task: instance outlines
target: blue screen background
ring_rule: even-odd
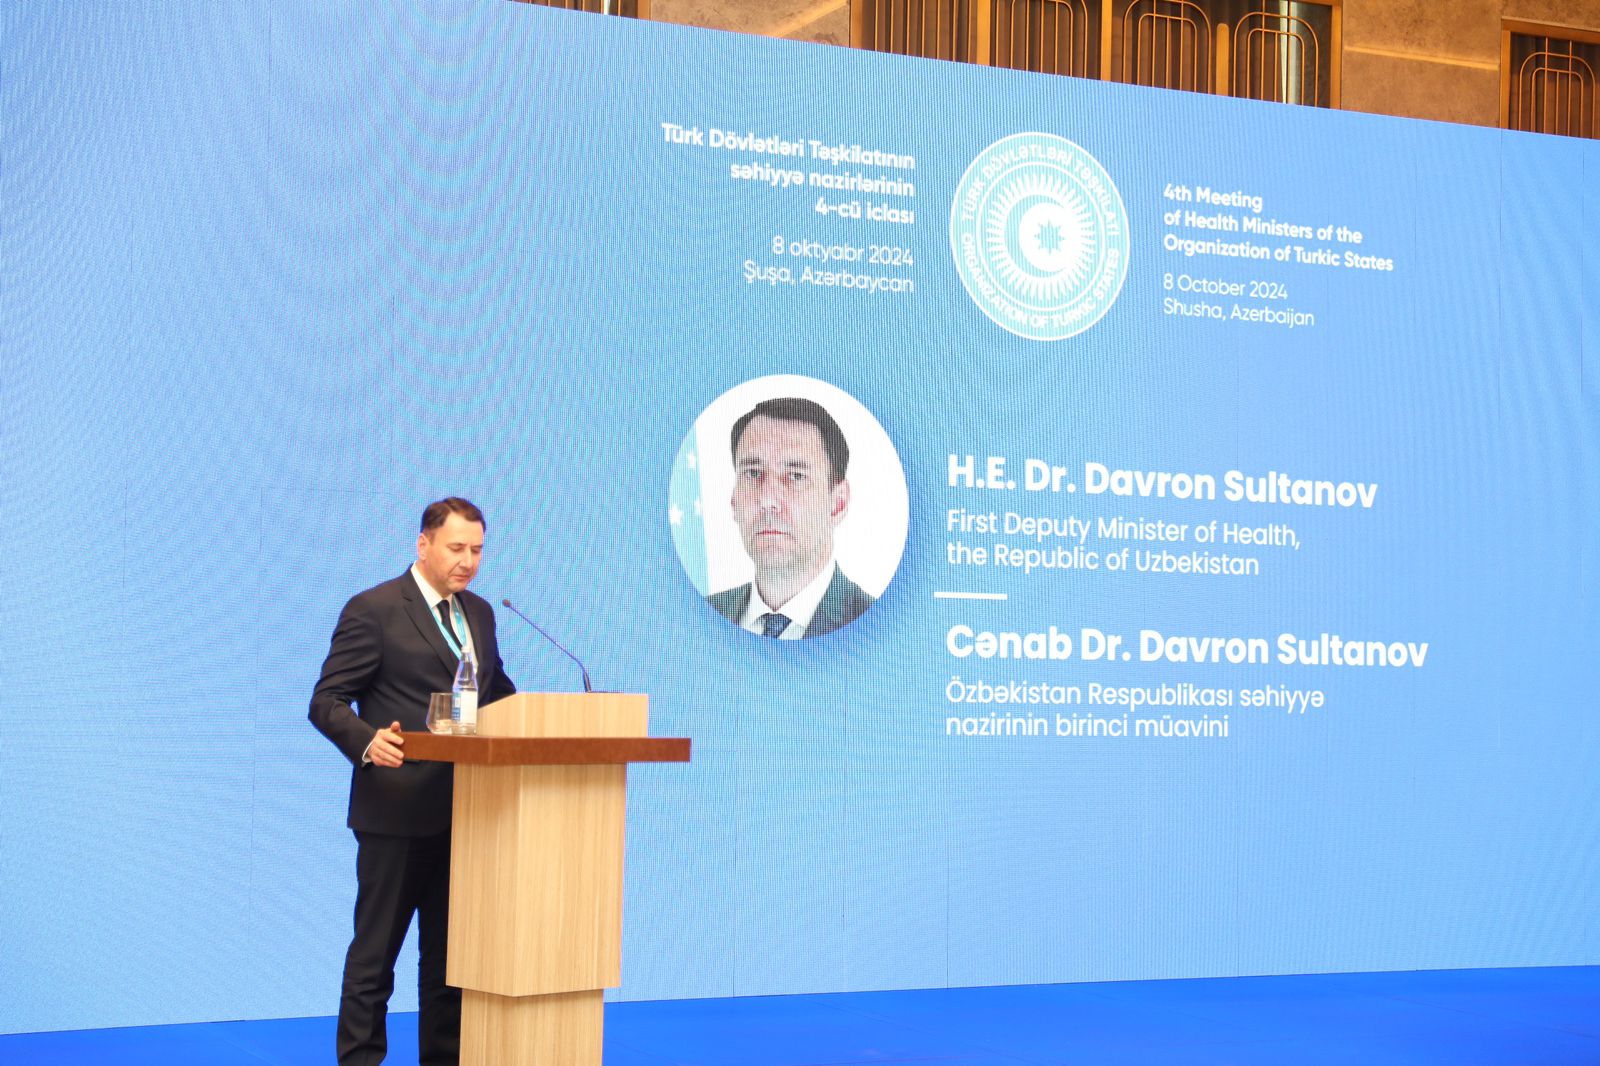
[[[304,719],[311,688],[343,601],[406,568],[422,504],[458,492],[489,515],[482,594],[511,597],[583,655],[599,687],[650,694],[652,734],[694,737],[694,762],[631,773],[622,999],[1251,974],[1600,963],[1599,609],[1595,591],[1600,505],[1600,146],[1576,141],[1165,93],[489,3],[125,0],[0,7],[0,494],[6,721],[0,740],[0,1032],[333,1014],[355,887],[346,762]],[[782,372],[821,378],[861,400],[896,443],[911,495],[904,562],[876,607],[839,635],[783,646],[743,635],[704,605],[675,556],[665,510],[673,457],[705,405],[741,381]],[[1251,582],[1121,574],[982,575],[1004,602],[949,601],[945,511],[976,503],[946,482],[949,455],[1039,456],[1144,469],[1282,471],[1380,484],[1377,508],[1269,515],[1226,502],[1077,500],[1075,514],[1293,522],[1308,549]],[[1132,225],[1133,259],[1120,299],[1092,330],[1052,345],[1004,333],[967,298],[949,256],[949,200],[968,162],[1018,130],[1051,130],[1092,152],[1118,184]],[[1179,179],[1263,192],[1278,216],[1352,221],[1397,262],[1394,274],[1279,268],[1317,326],[1287,332],[1161,315],[1164,272],[1240,273],[1161,252],[1163,186]],[[1322,713],[1235,712],[1225,742],[947,737],[946,682],[965,679],[1319,687],[1330,703]],[[1424,670],[955,661],[943,642],[952,627],[1354,635],[1431,643]],[[812,215],[767,187],[722,178],[731,160],[665,143],[664,120],[884,146],[916,154],[917,224],[890,231]],[[778,232],[831,240],[895,239],[917,255],[915,297],[747,286],[737,267]],[[501,653],[521,689],[575,688],[571,664],[504,614]],[[414,1009],[414,958],[407,949],[393,1008]],[[995,502],[1066,514],[1061,499]]]

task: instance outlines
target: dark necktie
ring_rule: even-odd
[[[442,600],[435,606],[445,630],[459,645],[461,636],[456,632],[452,624],[449,600]]]
[[[773,612],[761,615],[760,620],[762,624],[762,636],[770,638],[778,638],[791,623],[791,619],[782,614]]]

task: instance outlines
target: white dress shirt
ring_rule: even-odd
[[[448,602],[451,598],[441,596],[429,583],[419,570],[418,564],[413,564],[411,574],[418,585],[436,622],[439,618],[437,606],[440,602]],[[452,613],[452,628],[458,630],[456,636],[466,650],[472,651],[474,663],[480,665],[472,641],[470,626],[465,624],[465,607],[461,608],[459,615],[455,614],[454,603],[450,609]]]
[[[762,615],[769,613],[779,613],[790,619],[790,623],[777,638],[784,640],[802,639],[834,575],[835,565],[831,557],[816,577],[780,608],[769,607],[762,599],[758,585],[752,583],[752,594],[739,624],[746,630],[759,635],[763,633]]]

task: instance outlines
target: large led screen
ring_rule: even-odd
[[[598,688],[648,694],[653,734],[694,738],[694,761],[630,773],[623,999],[1199,976],[1600,963],[1600,620],[1595,592],[1600,503],[1600,148],[1591,143],[1241,101],[779,42],[504,3],[142,2],[6,5],[0,34],[0,474],[7,704],[0,753],[0,1031],[333,1014],[354,893],[354,843],[344,824],[349,763],[306,722],[307,702],[342,604],[409,566],[423,504],[460,493],[488,515],[482,595],[509,598],[583,659]],[[504,610],[501,654],[522,690],[576,689],[577,667]],[[414,1005],[414,961],[405,962],[394,1008]]]

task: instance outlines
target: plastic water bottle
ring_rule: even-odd
[[[452,690],[452,713],[453,731],[459,734],[476,734],[478,702],[478,689],[471,649],[463,652],[455,677]]]

